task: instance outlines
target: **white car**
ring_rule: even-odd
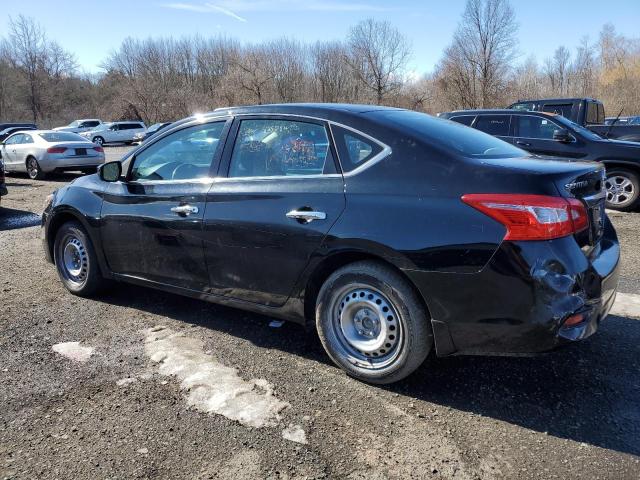
[[[69,125],[61,127],[57,127],[52,130],[57,131],[63,131],[75,133],[80,133],[95,129],[104,123],[98,119],[81,119],[71,122]]]
[[[92,143],[75,133],[49,130],[30,130],[11,134],[0,146],[0,155],[6,172],[26,172],[30,178],[38,180],[45,178],[48,173],[67,171],[95,172],[98,165],[103,164],[105,159],[103,147]]]
[[[104,123],[95,129],[84,132],[80,135],[96,144],[101,145],[108,143],[132,143],[136,134],[146,132],[146,127],[143,122],[135,121],[117,121],[119,122]]]

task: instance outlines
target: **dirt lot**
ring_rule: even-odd
[[[0,209],[0,234],[2,306],[0,319],[0,478],[267,478],[276,479],[333,478],[361,479],[428,478],[482,479],[503,478],[583,478],[638,479],[640,472],[640,320],[611,315],[594,338],[547,355],[529,358],[458,357],[430,360],[407,380],[387,388],[369,386],[350,379],[330,363],[316,336],[291,323],[271,328],[269,318],[124,284],[92,300],[73,297],[64,290],[52,266],[44,262],[39,239],[38,215],[47,193],[75,177],[69,175],[38,183],[16,175],[7,178],[9,192]],[[623,245],[622,292],[640,294],[640,213],[612,215]],[[217,395],[231,395],[230,407],[234,405],[234,392],[248,390],[259,400],[251,409],[222,408],[212,400]],[[188,375],[197,374],[205,387],[189,387]],[[115,158],[125,150],[111,148],[108,157]]]

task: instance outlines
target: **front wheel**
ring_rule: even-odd
[[[100,273],[96,255],[92,243],[83,227],[79,223],[71,221],[61,226],[56,235],[54,245],[54,260],[60,278],[65,286],[71,293],[81,296],[90,296],[104,286],[105,281]]]
[[[626,169],[617,168],[606,171],[605,189],[606,187],[606,207],[611,209],[623,211],[628,211],[633,209],[637,202],[640,194],[640,179],[636,173]]]
[[[98,136],[94,137],[93,137],[92,141],[93,143],[98,145],[101,146],[104,144],[104,140],[102,137]]]
[[[40,180],[45,179],[46,175],[42,170],[37,160],[33,157],[29,157],[26,161],[26,167],[28,176],[33,180]]]
[[[337,270],[326,281],[320,291],[316,306],[316,322],[319,335],[325,349],[334,362],[350,375],[363,381],[378,384],[393,383],[407,376],[421,365],[431,350],[433,343],[433,337],[428,315],[412,286],[397,272],[382,263],[364,261],[350,264]]]

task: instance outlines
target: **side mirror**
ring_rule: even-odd
[[[573,137],[570,135],[568,130],[566,129],[555,129],[553,135],[553,140],[565,143],[568,143],[573,141]]]
[[[100,165],[98,168],[98,174],[101,180],[108,182],[116,182],[120,178],[122,171],[122,166],[121,162],[117,161],[113,161]]]

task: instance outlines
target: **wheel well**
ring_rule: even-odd
[[[334,254],[323,261],[316,267],[307,282],[304,295],[304,313],[306,322],[315,322],[315,310],[317,298],[320,290],[323,284],[332,273],[344,266],[355,262],[369,260],[384,264],[397,272],[405,279],[415,292],[430,319],[429,310],[425,300],[415,285],[407,275],[395,265],[381,257],[364,252],[353,251]]]
[[[55,239],[57,232],[63,224],[69,221],[75,221],[80,223],[79,218],[73,214],[68,212],[64,212],[58,214],[53,217],[49,225],[47,239],[47,245],[52,261],[54,258],[54,253],[53,251]]]
[[[625,163],[626,162],[607,161],[603,161],[604,166],[605,164],[605,169],[615,168],[619,168],[628,170],[636,174],[636,175],[640,175],[640,165]]]

